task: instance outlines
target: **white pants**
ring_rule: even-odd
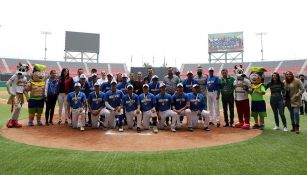
[[[109,128],[114,128],[116,127],[116,123],[115,116],[119,115],[123,115],[123,109],[121,109],[120,112],[117,112],[117,110],[115,111],[110,111],[110,115],[106,116],[105,117],[104,127]]]
[[[207,92],[209,106],[210,116],[210,122],[214,122],[214,110],[215,112],[216,118],[216,122],[219,123],[220,121],[220,117],[219,104],[219,100],[215,99],[217,98],[217,91],[213,91],[215,92]]]
[[[149,129],[150,118],[157,117],[157,113],[156,112],[154,113],[150,110],[143,112],[143,128],[145,129]]]
[[[188,127],[192,127],[193,128],[197,127],[197,123],[198,123],[199,116],[197,111],[192,111],[188,121]],[[201,112],[201,116],[204,121],[204,127],[208,127],[209,122],[210,118],[209,116],[209,112],[205,110],[202,110]]]
[[[142,114],[140,111],[140,114],[136,114],[136,110],[134,111],[126,112],[126,116],[128,128],[133,128],[133,119],[136,115],[137,119],[137,127],[141,128],[139,127],[141,127],[142,118]]]
[[[186,116],[187,118],[187,122],[190,120],[188,119],[192,117],[190,117],[191,115],[191,110],[190,109],[186,109],[184,110],[180,113],[179,114],[177,113],[176,112],[177,116],[177,123],[176,127],[181,127],[180,121],[178,120],[180,120],[180,116]]]
[[[72,126],[73,128],[77,128],[78,127],[78,123],[80,123],[80,126],[83,127],[85,126],[85,111],[83,108],[81,112],[80,111],[81,108],[77,108],[79,109],[72,109]]]
[[[100,116],[103,115],[106,117],[104,118],[109,118],[110,116],[110,111],[105,108],[103,108],[98,115],[93,115],[93,113],[91,113],[91,120],[92,124],[91,122],[93,128],[98,128],[99,126],[99,125],[98,121]],[[93,112],[95,112],[98,110],[93,110]]]
[[[68,114],[69,116],[67,109],[68,105],[67,104],[67,94],[63,93],[60,93],[58,96],[59,113],[59,121],[62,121],[62,112],[64,109],[65,116],[65,120],[68,120]]]
[[[159,114],[160,118],[161,118],[159,122],[159,128],[164,128],[164,124],[167,117],[171,117],[172,118],[172,122],[171,127],[174,128],[176,127],[177,117],[177,116],[176,112],[173,111],[169,109],[169,110],[164,111],[160,111]]]

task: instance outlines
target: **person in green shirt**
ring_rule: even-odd
[[[234,85],[235,78],[229,75],[228,74],[228,70],[226,69],[222,69],[221,74],[222,74],[222,78],[220,79],[221,89],[222,100],[224,116],[224,123],[225,121],[224,127],[234,127],[234,88],[233,83]],[[230,115],[228,119],[228,109],[229,107],[229,111]],[[230,121],[229,123],[229,119],[230,117]]]

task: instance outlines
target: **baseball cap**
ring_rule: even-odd
[[[112,85],[113,83],[117,84],[117,81],[116,80],[112,80],[111,83]]]
[[[95,77],[97,77],[97,75],[98,74],[94,73],[90,76]]]
[[[214,71],[214,68],[213,67],[209,67],[208,70],[209,71]]]
[[[81,74],[80,77],[80,79],[86,79],[86,78],[85,74]]]
[[[182,83],[178,83],[177,86],[178,87],[183,87],[183,84]]]
[[[127,90],[129,88],[133,88],[133,86],[134,85],[130,84],[127,86]]]
[[[125,74],[122,74],[122,78],[128,78],[127,74],[123,73]]]
[[[188,76],[188,74],[192,74],[193,76],[193,72],[192,71],[188,71],[187,74]]]
[[[160,83],[160,87],[159,85],[160,89],[162,87],[166,87],[166,84],[164,83]]]
[[[156,75],[154,75],[153,74],[152,79],[158,79],[160,78]]]
[[[195,84],[191,87],[196,88],[194,87],[199,87],[199,85],[197,84]]]
[[[76,83],[75,82],[74,87],[81,87],[81,84],[80,83]]]
[[[148,84],[144,84],[143,87],[143,88],[146,87],[148,88],[150,86]]]
[[[114,76],[110,73],[108,73],[107,76],[109,76],[113,77]]]
[[[100,86],[100,83],[97,82],[93,85],[96,86]]]

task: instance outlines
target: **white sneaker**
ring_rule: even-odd
[[[277,126],[276,126],[272,129],[274,130],[278,130],[281,129]]]
[[[288,131],[287,127],[284,127],[283,131],[285,132],[289,132]]]
[[[171,131],[174,132],[176,132],[176,129],[172,127],[171,126]]]
[[[118,131],[121,132],[125,131],[124,130],[121,126]]]
[[[80,129],[80,131],[84,131],[85,130],[84,127],[81,126]]]
[[[154,133],[158,133],[158,129],[157,126],[153,126],[153,131]]]

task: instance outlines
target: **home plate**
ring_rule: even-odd
[[[147,132],[137,133],[125,132],[121,132],[109,130],[105,132],[105,135],[116,135],[120,136],[127,135],[145,135],[143,136],[153,135],[152,132]]]

